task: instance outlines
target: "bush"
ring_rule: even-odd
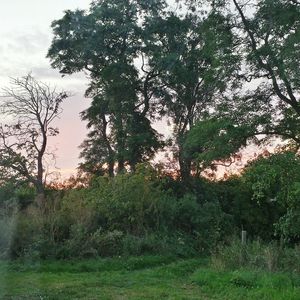
[[[158,229],[163,221],[161,216],[163,206],[161,205],[167,196],[162,190],[155,179],[156,173],[151,169],[142,166],[133,174],[125,174],[119,175],[114,178],[99,177],[94,179],[93,183],[90,189],[86,191],[86,196],[87,202],[94,206],[101,222],[100,226],[108,230],[118,230],[137,235],[143,234],[146,232]]]
[[[230,219],[222,210],[218,201],[213,199],[210,201],[199,201],[195,195],[187,194],[178,200],[177,199],[174,215],[174,228],[185,233],[194,239],[195,246],[199,252],[203,252],[212,251],[221,240],[226,235],[226,231],[229,227]]]
[[[148,166],[141,165],[135,173],[118,175],[113,178],[104,177],[94,178],[90,187],[65,191],[48,191],[43,211],[39,211],[34,205],[24,206],[19,212],[10,248],[11,257],[28,256],[43,258],[79,258],[86,257],[153,254],[172,254],[184,257],[212,251],[217,243],[225,236],[228,225],[228,217],[222,210],[218,200],[214,197],[203,197],[202,182],[188,193],[184,192],[177,195],[166,187],[155,170]],[[177,182],[178,187],[184,184]]]
[[[104,232],[100,229],[96,231],[91,235],[91,243],[93,248],[96,249],[98,255],[102,257],[110,256],[114,256],[122,254],[122,244],[123,232],[116,230]]]
[[[282,241],[289,242],[294,244],[300,242],[299,218],[300,214],[300,206],[299,202],[300,190],[300,157],[294,151],[286,151],[273,154],[266,158],[262,157],[250,164],[245,170],[243,178],[244,182],[252,189],[252,199],[259,204],[266,217],[268,227],[272,226],[270,231],[274,236],[278,236]]]

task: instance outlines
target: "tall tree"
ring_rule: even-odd
[[[244,2],[239,0],[230,0],[236,10],[232,14],[232,21],[235,25],[240,37],[240,49],[243,56],[246,67],[242,76],[246,82],[251,82],[251,88],[247,87],[247,94],[241,98],[239,109],[244,118],[248,119],[249,123],[256,124],[256,133],[263,133],[269,135],[278,135],[286,139],[293,139],[299,147],[300,145],[300,100],[299,96],[300,88],[300,72],[298,67],[300,60],[300,5],[297,1],[283,0],[269,0]]]
[[[216,10],[223,16],[229,19],[232,27],[237,37],[238,45],[236,49],[241,57],[242,67],[237,78],[241,83],[241,89],[236,92],[227,95],[227,102],[222,102],[221,115],[235,119],[236,124],[248,124],[250,137],[260,134],[265,134],[267,138],[275,135],[292,141],[298,149],[300,145],[299,92],[300,75],[298,66],[300,59],[300,26],[299,22],[300,14],[300,6],[299,1],[287,0],[264,0],[260,1],[254,0],[185,0],[191,9],[196,9],[205,4],[209,10]]]
[[[172,13],[154,20],[149,26],[148,47],[149,63],[158,73],[160,83],[164,113],[170,118],[174,128],[174,137],[178,160],[180,167],[181,177],[184,179],[190,177],[191,161],[190,157],[184,155],[183,147],[187,132],[194,126],[195,122],[204,118],[209,114],[213,112],[218,101],[222,98],[222,94],[232,83],[233,76],[237,69],[238,63],[238,56],[232,54],[235,41],[228,19],[219,14],[217,10],[213,10],[207,15],[201,16],[197,13],[189,12],[183,17]]]
[[[18,79],[12,79],[11,86],[4,89],[4,94],[1,98],[1,112],[7,121],[0,124],[0,174],[6,174],[6,176],[16,176],[25,179],[35,186],[38,194],[44,196],[46,157],[53,154],[48,152],[48,138],[59,133],[58,128],[52,126],[53,122],[62,113],[61,102],[69,96],[65,91],[57,92],[49,86],[37,80],[30,75],[26,76]]]
[[[298,1],[282,0],[271,1],[267,0],[259,1],[227,0],[213,1],[189,0],[194,5],[204,2],[217,8],[220,13],[229,18],[235,33],[238,37],[239,46],[237,47],[243,63],[238,77],[241,82],[241,89],[236,93],[228,96],[228,101],[222,103],[220,114],[224,117],[234,119],[235,124],[248,125],[249,138],[264,134],[265,138],[259,140],[264,142],[275,135],[276,136],[290,141],[295,149],[300,149],[300,126],[299,103],[300,75],[298,66],[300,59],[300,25],[299,21],[300,15],[300,6]]]
[[[145,21],[163,10],[165,4],[163,0],[154,0],[150,1],[140,0],[114,0],[108,1],[100,0],[92,2],[89,11],[67,11],[62,19],[53,22],[52,26],[54,33],[54,38],[48,54],[54,68],[58,68],[62,74],[71,74],[83,70],[88,71],[91,81],[90,86],[86,93],[87,96],[93,98],[92,106],[82,114],[83,119],[88,120],[88,125],[92,130],[88,138],[82,145],[83,150],[82,155],[86,161],[85,166],[95,164],[95,158],[100,157],[96,165],[107,166],[108,172],[112,177],[114,167],[117,161],[118,171],[123,171],[126,163],[131,165],[133,169],[136,163],[152,156],[154,151],[160,146],[159,136],[150,125],[149,118],[151,114],[152,82],[155,78],[155,74],[150,70],[139,68],[135,61],[142,55],[143,44],[142,39],[142,32]],[[133,136],[135,138],[134,147],[132,141]]]

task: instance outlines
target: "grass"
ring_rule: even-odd
[[[269,273],[261,271],[249,271],[245,270],[229,271],[218,271],[210,268],[206,260],[194,258],[190,259],[177,259],[173,257],[147,256],[140,257],[104,259],[79,261],[31,262],[0,262],[0,299],[6,300],[11,299],[67,300],[84,299],[197,299],[288,299],[300,299],[300,276],[281,273]]]

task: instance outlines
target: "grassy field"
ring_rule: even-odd
[[[133,258],[122,258],[91,260],[76,262],[30,262],[16,263],[0,262],[0,299],[48,299],[58,300],[79,299],[186,299],[281,299],[287,300],[292,299],[300,299],[300,276],[286,274],[244,270],[230,271],[219,271],[211,269],[206,259],[177,259],[173,257],[162,257],[144,256]]]

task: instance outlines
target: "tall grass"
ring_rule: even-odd
[[[236,238],[228,245],[219,247],[211,257],[211,264],[213,268],[220,270],[234,270],[243,268],[259,270],[263,270],[271,272],[280,271],[296,273],[300,273],[300,245],[290,248],[281,246],[277,243],[273,242],[266,244],[259,240],[251,241],[243,244]]]
[[[0,216],[0,259],[6,258],[9,253],[13,239],[14,233],[16,228],[17,218],[17,213],[13,215],[8,217],[9,216]]]

